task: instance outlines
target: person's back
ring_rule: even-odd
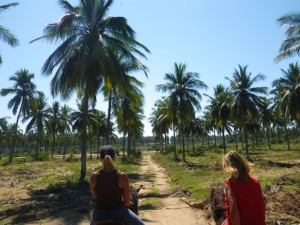
[[[226,179],[224,184],[225,192],[226,219],[224,225],[265,225],[265,204],[260,185],[258,180],[250,176],[251,168],[252,170],[253,165],[245,160],[240,154],[234,151],[231,151],[223,157],[223,166],[224,170],[230,174],[230,178]]]
[[[100,210],[114,210],[119,209],[123,207],[122,194],[123,190],[119,187],[119,173],[115,170],[108,172],[103,170],[99,170],[97,176],[97,180],[95,190],[96,195],[95,198],[95,209]]]
[[[130,204],[129,183],[127,174],[123,172],[117,171],[114,167],[114,162],[116,158],[115,150],[110,146],[102,146],[100,153],[100,159],[103,165],[103,169],[91,173],[90,178],[89,184],[92,197],[95,199],[95,203],[92,216],[90,225],[95,225],[96,221],[98,222],[102,220],[119,220],[123,221],[127,225],[144,225],[143,221],[126,207]]]
[[[236,199],[238,209],[240,218],[240,225],[265,225],[265,211],[263,202],[264,202],[260,186],[258,180],[254,178],[250,177],[249,181],[245,182],[240,180],[234,181],[232,179],[228,179],[225,181],[230,187]],[[227,197],[225,195],[225,204],[228,208],[229,205]],[[227,212],[230,213],[229,209]]]

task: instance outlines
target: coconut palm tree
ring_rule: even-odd
[[[283,59],[291,57],[295,55],[299,55],[300,53],[300,13],[290,13],[280,17],[277,21],[279,22],[280,26],[285,27],[287,28],[286,33],[286,38],[282,43],[280,47],[279,54],[275,57],[275,61],[279,61]]]
[[[33,99],[31,101],[30,108],[30,112],[24,119],[24,121],[30,120],[26,127],[26,133],[27,133],[31,130],[35,130],[37,134],[36,147],[36,152],[35,159],[39,159],[38,158],[39,151],[41,147],[41,143],[44,139],[44,129],[50,117],[50,109],[47,103],[47,99],[45,95],[41,92],[39,92],[37,96]]]
[[[116,117],[119,131],[123,133],[123,158],[125,155],[125,138],[128,134],[128,152],[130,155],[131,145],[131,140],[132,134],[131,132],[134,126],[141,126],[136,122],[142,119],[143,111],[142,109],[143,105],[144,97],[140,88],[143,88],[143,83],[139,81],[135,78],[127,75],[123,81],[123,82],[127,83],[127,88],[124,93],[119,93],[121,94],[117,99],[117,100],[113,106],[113,110]]]
[[[59,117],[60,111],[60,107],[59,102],[55,101],[53,103],[51,108],[49,108],[50,115],[51,115],[48,122],[49,126],[49,129],[52,136],[52,144],[51,151],[52,157],[53,159],[55,145],[56,141],[57,134],[59,129],[59,125],[60,121],[59,122],[60,116]]]
[[[163,140],[165,135],[165,146],[166,144],[166,137],[172,125],[172,120],[171,115],[172,117],[172,111],[167,97],[162,99],[158,100],[155,103],[155,108],[152,108],[152,111],[149,118],[149,121],[152,126],[152,132],[154,135],[156,140],[160,142],[162,152],[163,150]],[[176,160],[177,156],[176,151],[174,151],[174,157]]]
[[[12,111],[14,115],[18,114],[17,115],[15,130],[12,146],[9,156],[9,162],[11,162],[13,158],[15,145],[16,141],[16,135],[18,127],[20,117],[22,116],[23,118],[27,116],[29,112],[31,100],[33,99],[36,87],[36,86],[32,81],[33,77],[34,79],[34,74],[30,73],[29,72],[28,70],[24,69],[20,69],[20,70],[10,77],[9,80],[14,82],[14,83],[13,87],[9,88],[3,88],[0,92],[1,96],[6,96],[10,94],[14,95],[12,99],[8,102],[8,108],[11,109],[12,107]]]
[[[183,151],[183,161],[185,161],[185,155],[183,126],[189,119],[193,118],[195,113],[195,108],[200,111],[201,107],[200,102],[202,97],[198,90],[200,89],[207,88],[207,86],[204,82],[199,79],[199,74],[194,72],[187,72],[187,65],[183,63],[174,63],[174,73],[166,73],[164,79],[168,82],[165,84],[156,85],[156,89],[165,93],[169,93],[170,98],[173,112],[178,113],[179,123],[179,129],[182,135]]]
[[[221,84],[218,84],[214,89],[214,97],[212,97],[208,95],[206,95],[209,99],[210,103],[209,107],[210,111],[210,113],[216,126],[221,127],[223,140],[223,144],[224,154],[226,154],[226,152],[225,129],[230,135],[231,130],[229,126],[228,127],[228,122],[230,117],[231,107],[231,93],[230,93],[228,88]]]
[[[111,123],[112,107],[113,102],[116,102],[119,95],[126,93],[128,88],[127,84],[127,80],[130,76],[130,73],[139,71],[143,71],[147,78],[147,72],[148,70],[146,66],[135,60],[128,60],[125,56],[121,54],[115,53],[116,54],[121,71],[117,71],[111,67],[106,68],[106,74],[109,74],[105,78],[103,88],[102,90],[104,94],[106,100],[108,100],[107,123],[106,121],[107,126],[106,135],[106,144],[109,144],[110,140],[109,136],[112,132],[112,128],[110,126]],[[138,79],[132,79],[129,81],[139,83]]]
[[[281,106],[284,111],[284,116],[286,120],[290,120],[295,121],[299,123],[300,121],[300,103],[299,105],[300,99],[300,68],[298,64],[299,63],[293,63],[289,64],[289,68],[286,70],[281,70],[283,74],[281,78],[274,80],[272,84],[274,88],[279,87],[280,87],[281,105]]]
[[[8,129],[8,120],[7,122],[8,117],[4,117],[0,118],[0,147],[4,139],[6,133]],[[1,160],[2,151],[0,151],[0,158]]]
[[[244,135],[245,139],[246,151],[248,157],[249,157],[248,146],[248,134],[246,125],[248,120],[255,119],[259,119],[259,108],[263,108],[265,104],[264,99],[262,96],[267,94],[267,87],[253,87],[254,84],[259,81],[264,80],[264,75],[258,74],[252,78],[252,73],[247,71],[248,66],[244,66],[238,65],[238,69],[235,70],[233,74],[233,79],[226,77],[230,82],[231,91],[232,97],[233,102],[231,107],[231,111],[233,118],[233,120],[243,128]]]
[[[100,149],[101,138],[102,140],[103,145],[105,145],[107,143],[104,141],[106,137],[107,131],[108,128],[106,124],[107,120],[106,115],[105,113],[99,110],[95,110],[95,117],[97,122],[94,127],[94,133],[97,139],[97,149]],[[110,133],[109,136],[111,135]]]
[[[267,137],[268,145],[269,150],[271,150],[270,133],[270,129],[271,125],[274,120],[274,115],[272,113],[271,106],[270,108],[271,101],[270,99],[266,99],[266,103],[264,107],[260,110],[260,118],[262,125],[262,127],[266,129],[266,133]]]
[[[66,12],[58,22],[47,25],[44,31],[44,35],[32,41],[43,39],[49,41],[62,41],[58,48],[51,54],[44,64],[42,70],[43,74],[51,74],[56,67],[57,69],[51,83],[51,91],[54,96],[60,94],[62,98],[68,99],[72,93],[76,92],[82,100],[83,114],[81,141],[81,173],[80,180],[84,179],[86,175],[86,155],[88,110],[90,102],[95,102],[97,93],[102,84],[105,75],[106,67],[110,65],[116,71],[122,72],[122,68],[118,64],[115,52],[125,55],[125,57],[133,61],[138,61],[135,55],[145,57],[145,56],[139,49],[149,52],[149,50],[135,39],[135,33],[129,25],[124,17],[107,17],[108,12],[114,1],[112,0],[81,0],[77,7],[72,6],[67,0],[59,0],[59,3]],[[117,72],[112,74],[118,74]]]
[[[8,125],[8,121],[6,120],[10,117],[3,117],[1,118],[0,119],[0,135],[2,135],[5,131],[6,130],[7,130]]]
[[[58,122],[59,120],[58,127],[59,132],[63,137],[63,159],[65,159],[66,149],[66,142],[67,144],[66,138],[67,134],[71,132],[71,122],[70,117],[71,111],[72,111],[70,107],[66,105],[63,105],[60,110],[59,117]]]
[[[6,28],[0,25],[0,39],[2,39],[2,41],[6,43],[12,47],[14,47],[18,45],[19,43],[18,39]],[[17,3],[8,3],[10,4],[1,5],[0,8],[0,13],[1,15],[4,11],[13,6],[17,6],[19,4]],[[2,64],[2,58],[0,54],[0,64]]]

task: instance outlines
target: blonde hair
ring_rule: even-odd
[[[109,170],[115,169],[114,168],[114,164],[113,160],[110,155],[105,155],[105,156],[102,160],[102,161],[104,168],[104,169]]]
[[[230,174],[231,177],[234,181],[239,180],[246,181],[244,182],[249,181],[251,171],[252,171],[254,165],[251,163],[247,161],[238,153],[234,151],[230,151],[224,156],[222,161],[223,167],[223,168],[226,172]]]

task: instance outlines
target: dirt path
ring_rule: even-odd
[[[155,163],[151,158],[151,153],[147,152],[143,153],[142,168],[142,172],[146,178],[148,173],[150,173],[153,175],[153,181],[143,181],[138,182],[146,187],[139,192],[141,197],[140,204],[141,208],[143,209],[143,204],[148,201],[147,197],[143,198],[152,190],[150,189],[154,188],[160,193],[156,195],[159,207],[158,208],[150,209],[141,210],[140,215],[146,225],[197,225],[195,224],[207,225],[214,224],[211,219],[208,219],[206,214],[202,210],[198,209],[193,209],[179,197],[175,194],[171,192],[168,182],[169,178],[166,173],[164,169]]]
[[[144,188],[140,190],[139,194],[140,198],[139,202],[140,208],[139,215],[145,223],[147,225],[203,225],[210,225],[214,224],[211,219],[208,219],[206,214],[201,210],[192,208],[181,198],[175,193],[172,192],[168,183],[169,178],[164,169],[154,162],[151,158],[151,155],[155,152],[144,152],[143,155],[141,170],[141,175],[142,179],[133,185],[144,185]],[[90,223],[90,218],[92,211],[87,209],[85,205],[83,208],[76,208],[64,211],[54,216],[54,218],[49,218],[45,220],[26,224],[30,225],[35,225],[39,224],[48,225],[60,225],[64,224],[87,225]]]

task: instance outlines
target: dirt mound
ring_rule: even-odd
[[[300,224],[300,190],[289,192],[290,193],[283,191],[277,191],[279,192],[269,194],[266,198],[266,206],[267,224]]]

